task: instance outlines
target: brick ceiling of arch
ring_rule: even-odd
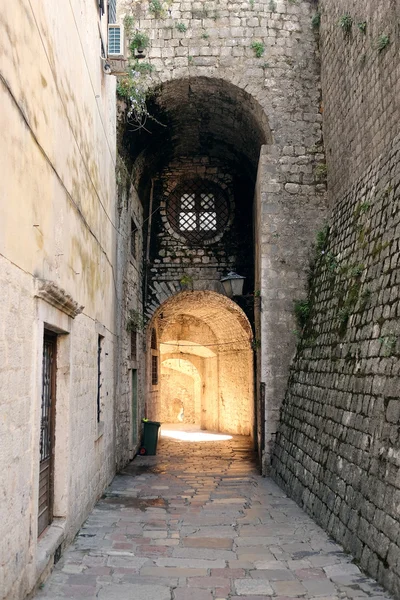
[[[162,305],[156,318],[159,331],[159,342],[164,346],[164,353],[170,343],[172,352],[177,352],[177,341],[179,352],[185,352],[192,343],[208,347],[218,353],[238,350],[249,349],[252,338],[252,333],[250,325],[242,310],[234,302],[223,296],[209,291],[197,291],[193,292],[184,292],[175,296]]]
[[[188,80],[184,79],[170,81],[161,85],[149,102],[149,112],[168,127],[162,127],[150,119],[145,123],[150,132],[139,131],[134,134],[125,133],[125,142],[129,147],[134,160],[141,154],[137,164],[137,177],[144,175],[148,177],[165,166],[171,160],[184,156],[198,156],[206,154],[224,162],[233,169],[246,169],[254,180],[256,174],[261,144],[270,143],[271,136],[265,114],[259,104],[250,94],[223,80],[204,77],[199,77]]]

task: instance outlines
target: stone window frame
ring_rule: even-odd
[[[176,180],[165,188],[162,197],[160,204],[160,213],[162,221],[164,227],[173,238],[178,240],[187,246],[209,246],[219,241],[231,227],[234,219],[234,203],[233,194],[231,186],[222,181],[216,177],[212,178],[208,173],[206,177],[195,176],[180,178]],[[219,188],[227,203],[228,215],[226,223],[222,229],[218,230],[214,236],[197,241],[192,241],[185,235],[178,232],[172,225],[169,220],[167,212],[169,197],[174,193],[176,189],[184,186],[186,182],[189,186],[194,181],[201,181],[205,183],[209,182],[212,188]]]

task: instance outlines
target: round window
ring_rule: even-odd
[[[167,217],[170,224],[175,231],[192,243],[198,243],[215,237],[224,230],[228,222],[229,214],[228,202],[221,188],[212,182],[199,179],[187,181],[179,186],[170,194],[167,203]]]

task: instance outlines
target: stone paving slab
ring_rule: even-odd
[[[391,597],[373,580],[362,573],[340,546],[332,541],[272,480],[263,478],[258,473],[249,439],[235,435],[231,441],[194,443],[162,439],[157,457],[137,457],[122,473],[118,474],[83,526],[73,543],[64,553],[44,587],[36,595],[37,600],[85,599],[90,600],[290,600],[297,597],[306,600],[337,600],[352,599],[387,600]]]

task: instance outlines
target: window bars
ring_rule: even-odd
[[[187,239],[188,243],[198,244],[205,240],[214,238],[219,233],[223,231],[228,223],[229,215],[228,203],[224,193],[219,187],[210,181],[197,179],[188,181],[178,186],[170,195],[167,202],[167,217],[170,224],[175,231]]]

